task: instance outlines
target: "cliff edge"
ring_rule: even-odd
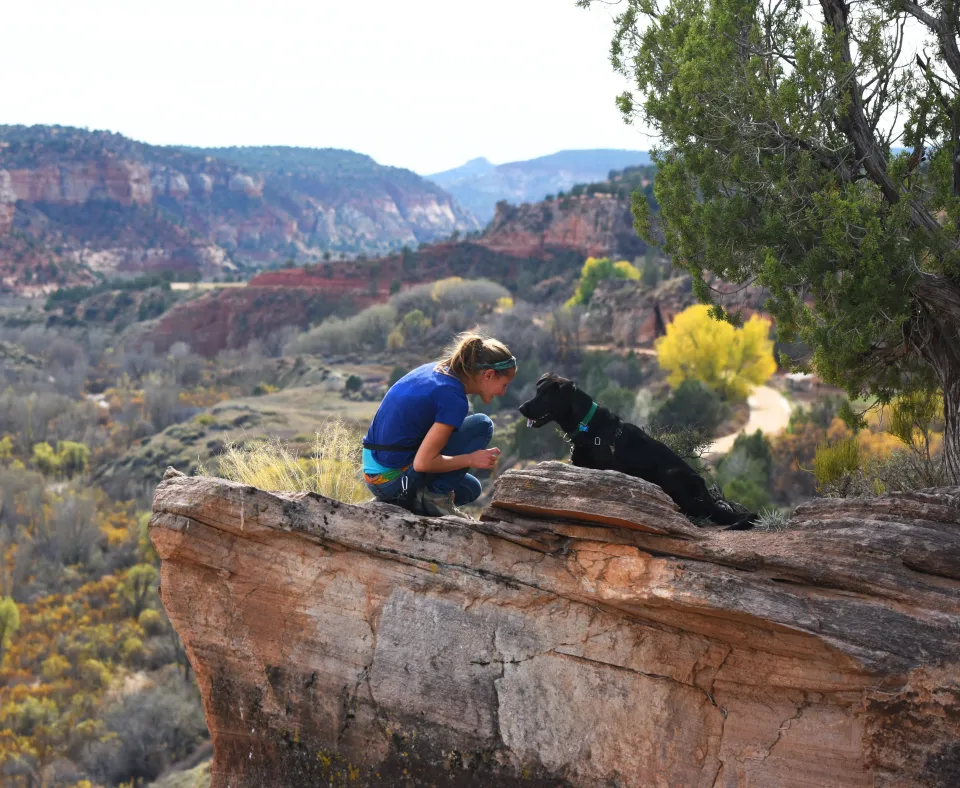
[[[945,786],[960,782],[960,487],[853,500],[820,499],[798,508],[785,532],[728,532],[694,528],[657,487],[623,475],[545,463],[501,476],[482,521],[419,518],[389,505],[348,506],[313,494],[277,494],[213,478],[169,474],[156,490],[150,534],[162,560],[161,597],[195,667],[214,748],[212,788],[309,785],[404,786],[764,786]]]

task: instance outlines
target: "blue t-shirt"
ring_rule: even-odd
[[[468,413],[469,405],[463,384],[458,378],[437,371],[435,362],[430,362],[413,370],[396,382],[387,392],[367,432],[364,443],[411,446],[409,451],[364,451],[365,458],[371,458],[382,468],[401,468],[411,463],[421,442],[433,424],[438,422],[459,429]],[[369,463],[365,461],[365,472],[381,469],[368,467]]]

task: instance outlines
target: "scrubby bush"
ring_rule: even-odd
[[[180,388],[175,384],[156,381],[151,381],[145,386],[143,391],[144,413],[157,432],[162,430],[185,419],[189,409],[182,407],[180,399]]]
[[[652,420],[661,429],[672,431],[687,429],[697,429],[709,436],[713,436],[719,426],[730,414],[730,405],[715,391],[699,380],[689,378],[679,384],[653,415]]]
[[[391,371],[388,380],[388,386],[392,387],[397,382],[410,371],[400,366],[395,366]]]
[[[511,435],[511,453],[519,459],[524,460],[558,460],[567,458],[570,453],[570,446],[560,430],[554,428],[550,425],[537,429],[527,427],[525,420],[521,419],[514,424]]]
[[[567,301],[567,306],[583,305],[588,304],[592,295],[600,281],[607,279],[620,279],[639,280],[641,276],[640,272],[630,263],[626,261],[613,261],[608,258],[596,258],[590,257],[584,263],[575,294]]]
[[[853,475],[859,471],[861,466],[861,454],[859,442],[856,437],[850,437],[832,444],[824,442],[817,446],[813,468],[819,491],[836,489],[841,498],[845,494]]]
[[[121,695],[101,713],[104,735],[86,745],[83,757],[87,770],[99,781],[110,785],[153,780],[171,764],[188,756],[207,735],[201,704],[196,689],[172,673],[163,682],[132,693]]]
[[[387,339],[394,326],[398,311],[390,304],[380,304],[368,308],[353,317],[343,319],[336,317],[330,317],[315,328],[297,337],[287,352],[337,355],[365,350],[381,351],[387,348]]]
[[[729,453],[717,462],[716,481],[722,490],[726,499],[740,503],[751,511],[756,512],[771,506],[769,487],[773,461],[769,442],[758,429],[753,435],[743,433],[738,436]]]

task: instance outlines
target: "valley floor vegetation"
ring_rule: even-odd
[[[369,498],[359,473],[359,439],[387,387],[408,370],[436,356],[454,333],[477,326],[507,343],[521,363],[506,397],[473,408],[491,414],[503,455],[496,471],[568,455],[568,442],[553,429],[530,430],[515,412],[547,370],[575,379],[602,404],[667,441],[695,462],[719,492],[765,514],[767,528],[782,528],[789,508],[813,495],[857,495],[941,483],[942,400],[906,397],[873,414],[856,435],[843,421],[845,399],[813,393],[797,404],[788,429],[781,436],[740,435],[729,454],[710,464],[698,456],[707,441],[736,427],[749,386],[766,381],[776,368],[769,326],[756,323],[714,335],[712,356],[727,359],[718,367],[671,364],[669,345],[681,332],[713,329],[697,309],[676,322],[659,348],[662,358],[628,348],[591,351],[582,343],[580,325],[599,275],[656,281],[649,263],[607,263],[586,266],[579,284],[550,298],[485,280],[446,279],[401,289],[384,302],[347,316],[330,316],[304,331],[291,328],[251,340],[246,348],[204,357],[182,341],[161,349],[142,339],[138,313],[121,323],[93,319],[80,292],[52,300],[53,313],[13,299],[0,304],[0,783],[11,786],[138,786],[150,783],[208,739],[190,663],[157,598],[158,560],[147,535],[151,495],[168,463],[187,473],[218,475],[266,489],[314,491],[353,503]],[[86,320],[63,320],[63,303]],[[100,287],[86,296],[100,302],[112,292]]]

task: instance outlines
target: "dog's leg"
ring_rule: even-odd
[[[748,530],[754,527],[756,520],[756,515],[752,513],[741,513],[717,504],[712,498],[704,480],[692,470],[672,469],[665,474],[662,487],[687,517],[708,518],[718,525],[728,526],[724,530]]]

